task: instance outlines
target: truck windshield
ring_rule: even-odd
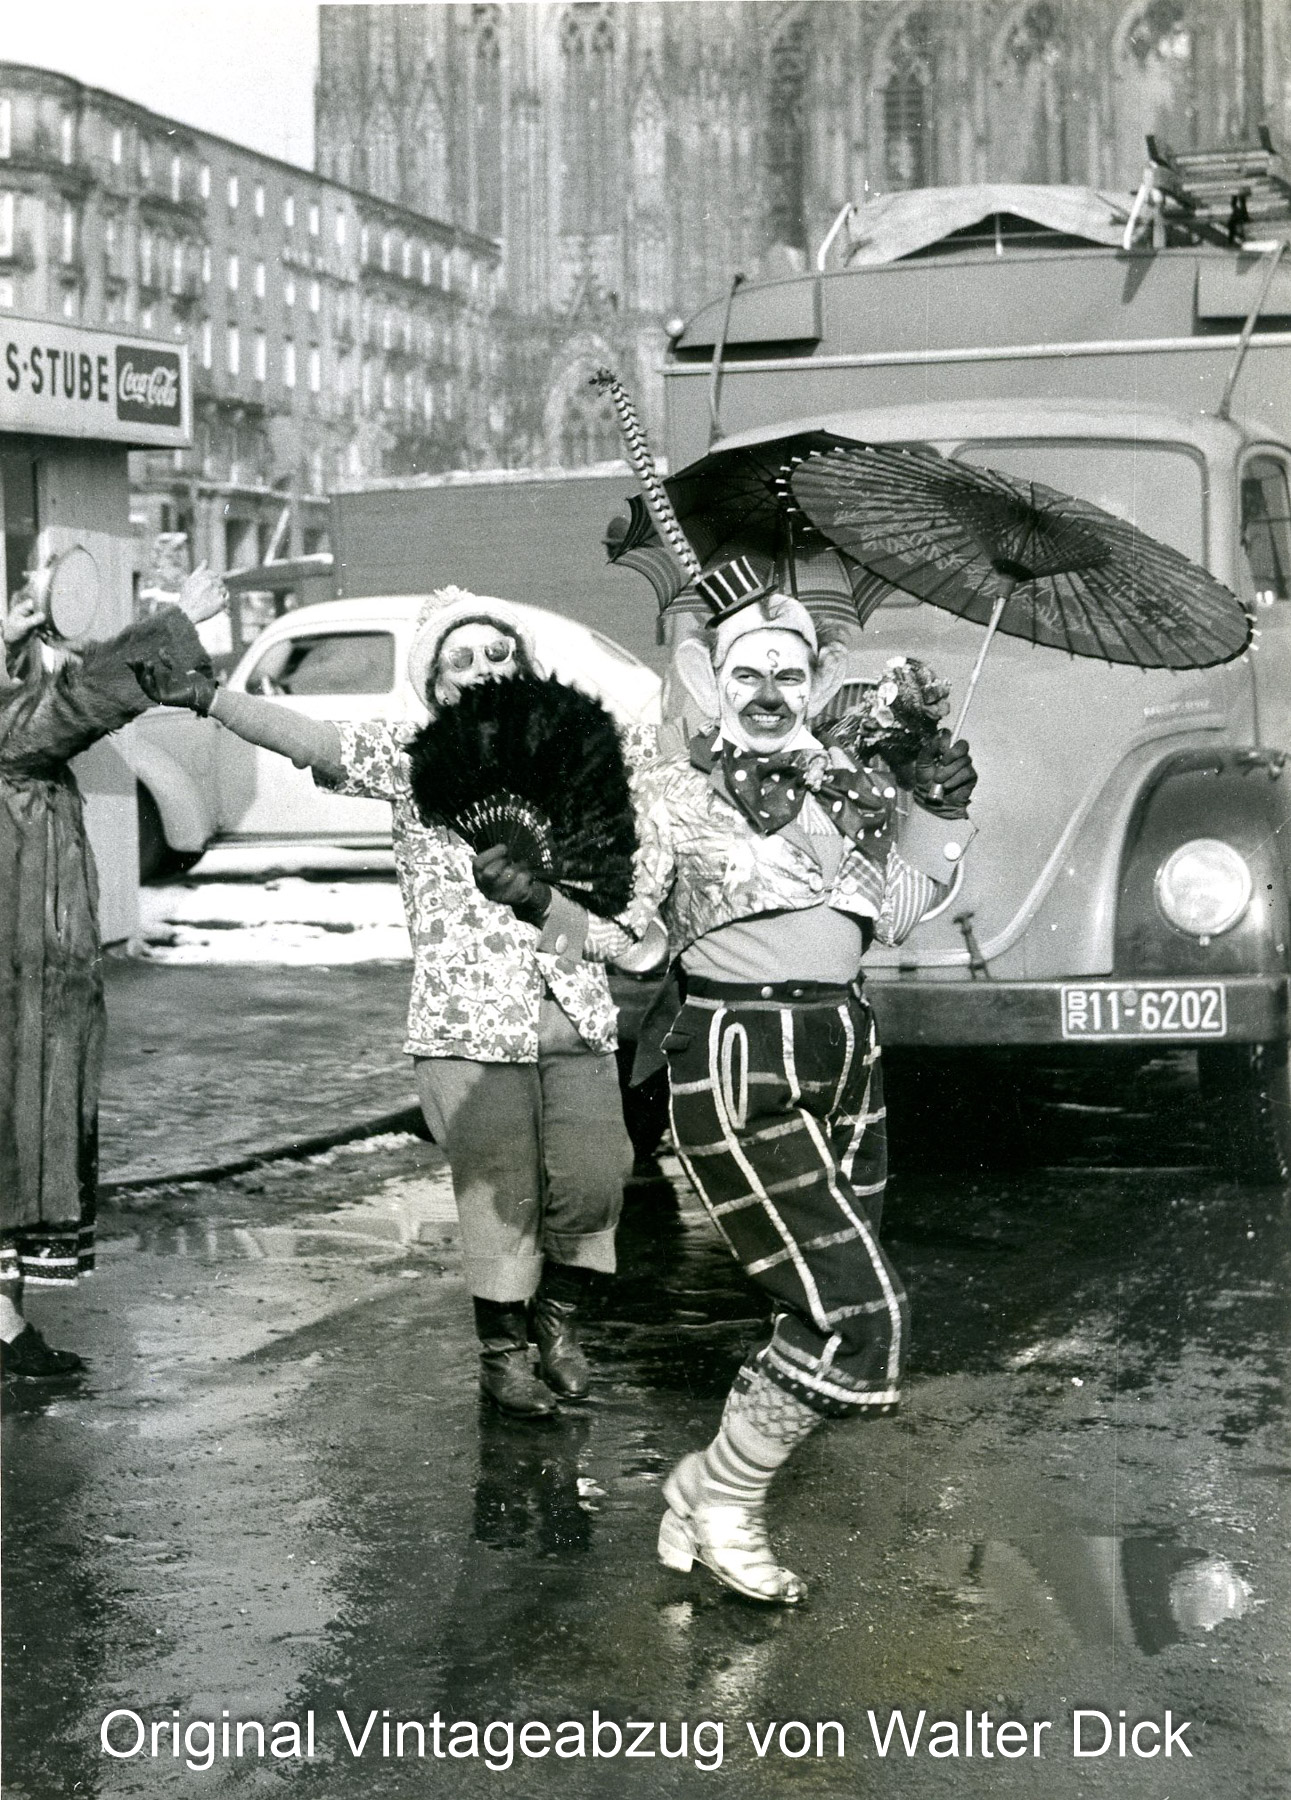
[[[1094,440],[1068,441],[1014,441],[965,444],[956,453],[957,459],[1035,481],[1103,508],[1201,564],[1205,559],[1203,464],[1189,449],[1177,445]]]

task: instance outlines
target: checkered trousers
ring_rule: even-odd
[[[672,1123],[678,1154],[705,1207],[743,1268],[773,1301],[774,1334],[755,1359],[771,1380],[828,1416],[897,1402],[908,1331],[908,1307],[902,1283],[877,1241],[886,1174],[886,1132],[879,1048],[872,1011],[858,991],[841,989],[803,999],[747,998],[758,991],[695,983],[664,1044],[669,1063]]]

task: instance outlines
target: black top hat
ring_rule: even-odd
[[[711,615],[706,624],[713,628],[732,614],[775,591],[777,586],[775,565],[769,559],[756,554],[740,554],[719,563],[694,580],[695,591],[709,607]]]

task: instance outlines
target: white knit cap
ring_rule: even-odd
[[[538,667],[530,633],[510,604],[496,597],[478,595],[451,585],[428,594],[420,610],[407,664],[409,681],[419,698],[427,701],[429,683],[436,657],[445,637],[459,625],[470,620],[483,619],[499,626],[520,644],[537,672]]]
[[[755,630],[774,629],[791,631],[802,637],[814,654],[818,648],[817,633],[809,612],[802,603],[788,595],[777,592],[742,607],[721,620],[715,627],[712,655],[714,667],[720,670],[737,639]]]

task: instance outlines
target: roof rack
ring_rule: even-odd
[[[1291,220],[1291,185],[1285,177],[1283,162],[1267,126],[1259,127],[1259,144],[1178,152],[1151,134],[1146,139],[1149,160],[1124,233],[1124,248],[1130,248],[1139,234],[1150,227],[1153,248],[1166,244],[1170,226],[1182,226],[1199,236],[1240,246],[1253,226]]]

